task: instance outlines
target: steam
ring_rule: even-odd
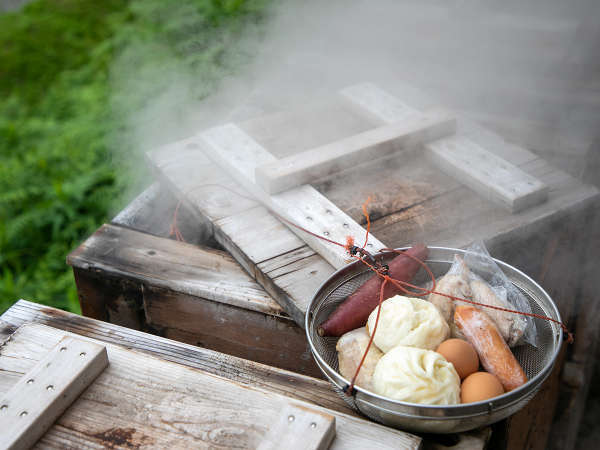
[[[583,177],[587,161],[599,162],[600,145],[596,144],[600,127],[600,67],[597,51],[600,46],[600,2],[593,0],[505,0],[405,0],[306,0],[274,4],[268,13],[269,23],[258,26],[249,25],[240,38],[230,43],[237,48],[225,56],[245,63],[230,66],[225,77],[190,71],[156,43],[134,42],[124,51],[112,70],[115,110],[135,131],[117,147],[136,150],[133,157],[141,166],[142,153],[166,143],[190,136],[214,124],[232,121],[239,123],[271,113],[321,104],[341,88],[363,81],[374,82],[417,109],[442,105],[497,132],[504,138],[533,151],[555,166],[577,177]],[[314,129],[315,136],[331,139],[337,126],[333,114],[323,130]],[[586,180],[600,186],[600,171],[588,167]],[[348,211],[350,205],[337,204]],[[194,26],[188,29],[193,39]],[[583,236],[590,231],[581,229]]]
[[[162,62],[153,66],[148,61],[156,61],[156,49],[140,44],[130,46],[113,69],[117,96],[146,92],[144,104],[134,108],[117,105],[137,131],[129,143],[141,150],[195,133],[212,124],[229,120],[240,121],[278,110],[286,110],[333,93],[343,87],[360,81],[372,81],[395,93],[412,106],[444,105],[460,112],[499,132],[506,138],[542,154],[575,175],[581,175],[585,159],[600,120],[600,101],[588,95],[594,90],[593,78],[598,72],[594,50],[600,42],[600,34],[593,22],[600,11],[600,4],[587,0],[566,1],[552,0],[522,2],[462,1],[392,1],[336,0],[325,2],[315,0],[274,5],[269,13],[270,22],[259,29],[250,25],[245,34],[231,45],[239,48],[233,55],[246,54],[253,55],[228,78],[216,80],[184,68],[167,55],[161,55]]]

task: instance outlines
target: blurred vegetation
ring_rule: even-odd
[[[235,72],[250,57],[241,41],[248,26],[260,28],[266,14],[268,0],[203,0],[189,1],[165,0],[124,1],[108,0],[41,0],[29,4],[20,11],[0,15],[0,314],[17,299],[23,298],[76,312],[79,306],[71,269],[65,263],[66,255],[125,203],[129,187],[146,176],[131,168],[141,166],[139,156],[120,149],[135,138],[127,116],[141,107],[170,80],[160,78],[160,67],[175,66],[193,72],[201,82],[187,94],[198,100],[210,93],[224,75]],[[113,83],[113,67],[119,61],[120,71],[128,70],[141,81],[133,86]]]

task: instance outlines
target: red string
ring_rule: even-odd
[[[349,396],[353,392],[355,383],[364,362],[372,344],[378,325],[384,294],[384,290],[388,280],[385,278],[380,288],[379,299],[375,323],[367,346],[361,360],[359,364],[348,388],[346,392]]]
[[[367,221],[367,223],[365,239],[362,249],[364,250],[368,242],[369,235],[370,231],[371,222],[370,221],[370,215],[368,214],[367,207],[371,200],[371,199],[370,195],[363,204],[362,207],[362,211]]]

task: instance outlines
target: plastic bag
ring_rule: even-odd
[[[466,270],[471,290],[471,300],[480,303],[491,304],[512,310],[531,313],[531,308],[529,303],[521,292],[511,282],[489,254],[483,242],[475,242],[467,251],[464,256],[464,263],[456,256],[449,273],[458,273]],[[537,336],[535,324],[532,318],[524,315],[496,310],[491,308],[474,306],[484,311],[492,318],[511,347],[521,345],[526,343],[537,347]]]

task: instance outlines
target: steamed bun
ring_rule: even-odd
[[[435,306],[427,301],[421,299],[405,297],[398,295],[383,302],[375,336],[374,342],[384,353],[399,345],[415,347],[432,350],[437,348],[449,335],[449,326]],[[371,312],[367,322],[367,329],[370,335],[374,329],[378,307]]]
[[[339,369],[341,375],[348,380],[352,379],[363,356],[369,342],[370,337],[365,328],[363,327],[346,333],[339,339],[336,346],[336,350],[338,351]],[[372,392],[372,378],[375,367],[383,353],[372,343],[356,380],[356,385]]]
[[[385,354],[377,363],[373,377],[373,387],[375,393],[397,400],[413,403],[436,405],[451,405],[460,403],[460,379],[452,364],[445,360],[443,356],[433,351],[403,346],[398,346]]]

